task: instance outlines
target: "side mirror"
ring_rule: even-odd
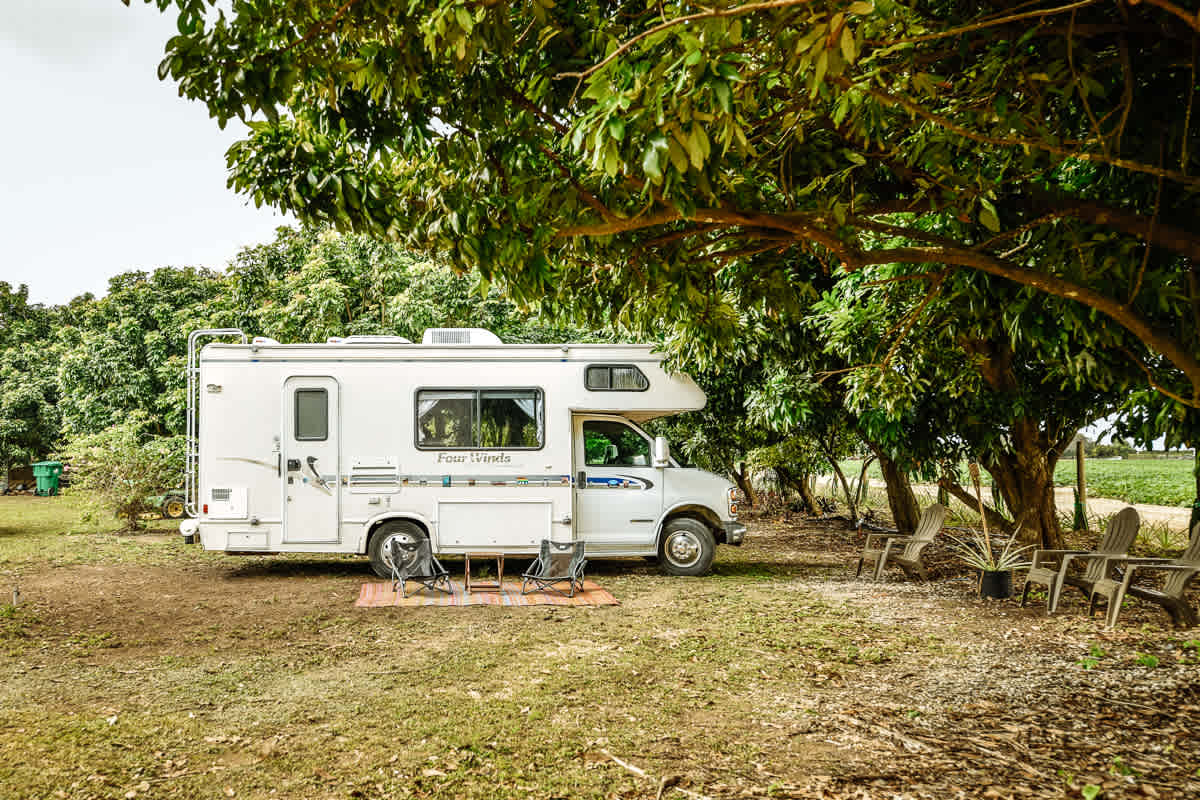
[[[659,436],[654,439],[653,460],[653,466],[657,468],[664,468],[670,466],[670,446],[666,437]]]

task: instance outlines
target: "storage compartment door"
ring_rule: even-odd
[[[441,500],[438,504],[438,543],[440,552],[506,551],[536,553],[542,539],[551,539],[553,503],[550,499],[543,498],[533,499],[515,499]]]

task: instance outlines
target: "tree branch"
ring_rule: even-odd
[[[1129,5],[1137,5],[1143,2],[1166,11],[1182,20],[1190,27],[1197,31],[1200,31],[1200,12],[1189,12],[1182,8],[1167,0],[1129,0]]]
[[[619,57],[640,41],[664,30],[679,25],[702,19],[738,16],[759,11],[777,9],[809,4],[814,0],[768,0],[768,2],[751,3],[727,9],[712,9],[666,21],[631,38],[623,43],[604,59],[586,70],[579,72],[564,72],[555,76],[556,80],[574,77],[583,80],[600,70]]]
[[[842,75],[831,80],[844,89],[853,89],[871,97],[886,105],[900,107],[912,114],[942,127],[969,140],[1000,147],[1018,147],[1038,150],[1063,157],[1106,164],[1131,171],[1166,178],[1180,184],[1190,186],[1200,186],[1200,178],[1192,178],[1180,172],[1117,157],[1109,157],[1102,154],[1073,150],[1037,140],[988,136],[965,128],[949,118],[926,110],[914,101],[872,88],[866,83],[856,83]]]
[[[1104,314],[1128,330],[1151,349],[1159,353],[1184,373],[1193,387],[1196,399],[1186,404],[1200,408],[1200,359],[1170,335],[1159,331],[1128,306],[1087,287],[1080,286],[1055,275],[1035,271],[971,250],[934,247],[903,247],[867,251],[854,257],[847,266],[859,267],[875,264],[898,263],[924,263],[951,264],[967,267],[1008,279],[1020,284],[1034,287],[1048,294],[1079,302]]]
[[[936,33],[902,39],[889,43],[889,46],[918,43],[956,36],[984,29],[1019,21],[1056,15],[1093,5],[1100,0],[1080,0],[1082,1],[1063,6],[1020,13],[998,18],[986,19],[982,21]]]

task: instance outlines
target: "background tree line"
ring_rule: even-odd
[[[81,296],[62,306],[30,305],[25,287],[0,286],[0,466],[25,463],[53,452],[118,452],[143,475],[157,458],[177,460],[184,423],[184,368],[187,334],[198,327],[236,327],[283,341],[316,341],[353,334],[398,334],[417,341],[427,327],[479,326],[493,330],[508,342],[593,341],[637,336],[658,341],[675,366],[693,373],[710,397],[705,410],[655,423],[686,459],[732,478],[754,503],[753,474],[769,470],[809,513],[818,511],[809,478],[832,472],[853,515],[861,476],[843,474],[838,461],[855,454],[877,461],[887,483],[890,512],[901,528],[914,525],[919,511],[910,480],[934,480],[960,499],[970,499],[958,470],[964,459],[977,458],[991,474],[1001,502],[987,513],[999,529],[1025,528],[1027,537],[1054,541],[1059,534],[1053,499],[1053,464],[1084,423],[1128,406],[1118,390],[1136,384],[1137,371],[1121,370],[1122,360],[1090,346],[1090,330],[1062,336],[1063,310],[981,274],[948,276],[946,291],[933,299],[895,268],[874,267],[852,280],[833,281],[787,314],[748,306],[737,316],[738,344],[720,364],[690,356],[677,327],[584,327],[562,307],[540,302],[521,307],[471,270],[460,274],[445,263],[370,237],[310,226],[279,229],[274,241],[242,250],[224,273],[188,267],[116,275],[104,297]],[[900,339],[890,338],[919,308],[924,318]],[[853,365],[887,360],[891,370],[861,370]]]

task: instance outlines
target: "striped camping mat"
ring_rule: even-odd
[[[489,590],[466,593],[462,582],[451,581],[451,594],[424,589],[413,592],[418,587],[411,583],[409,597],[401,598],[399,591],[393,591],[391,582],[375,582],[363,584],[355,606],[360,607],[379,607],[398,606],[405,607],[491,605],[512,606],[550,605],[567,606],[598,606],[619,604],[612,594],[592,581],[585,580],[583,592],[575,592],[574,597],[561,596],[556,593],[532,591],[523,595],[520,583],[503,582],[501,591]]]

